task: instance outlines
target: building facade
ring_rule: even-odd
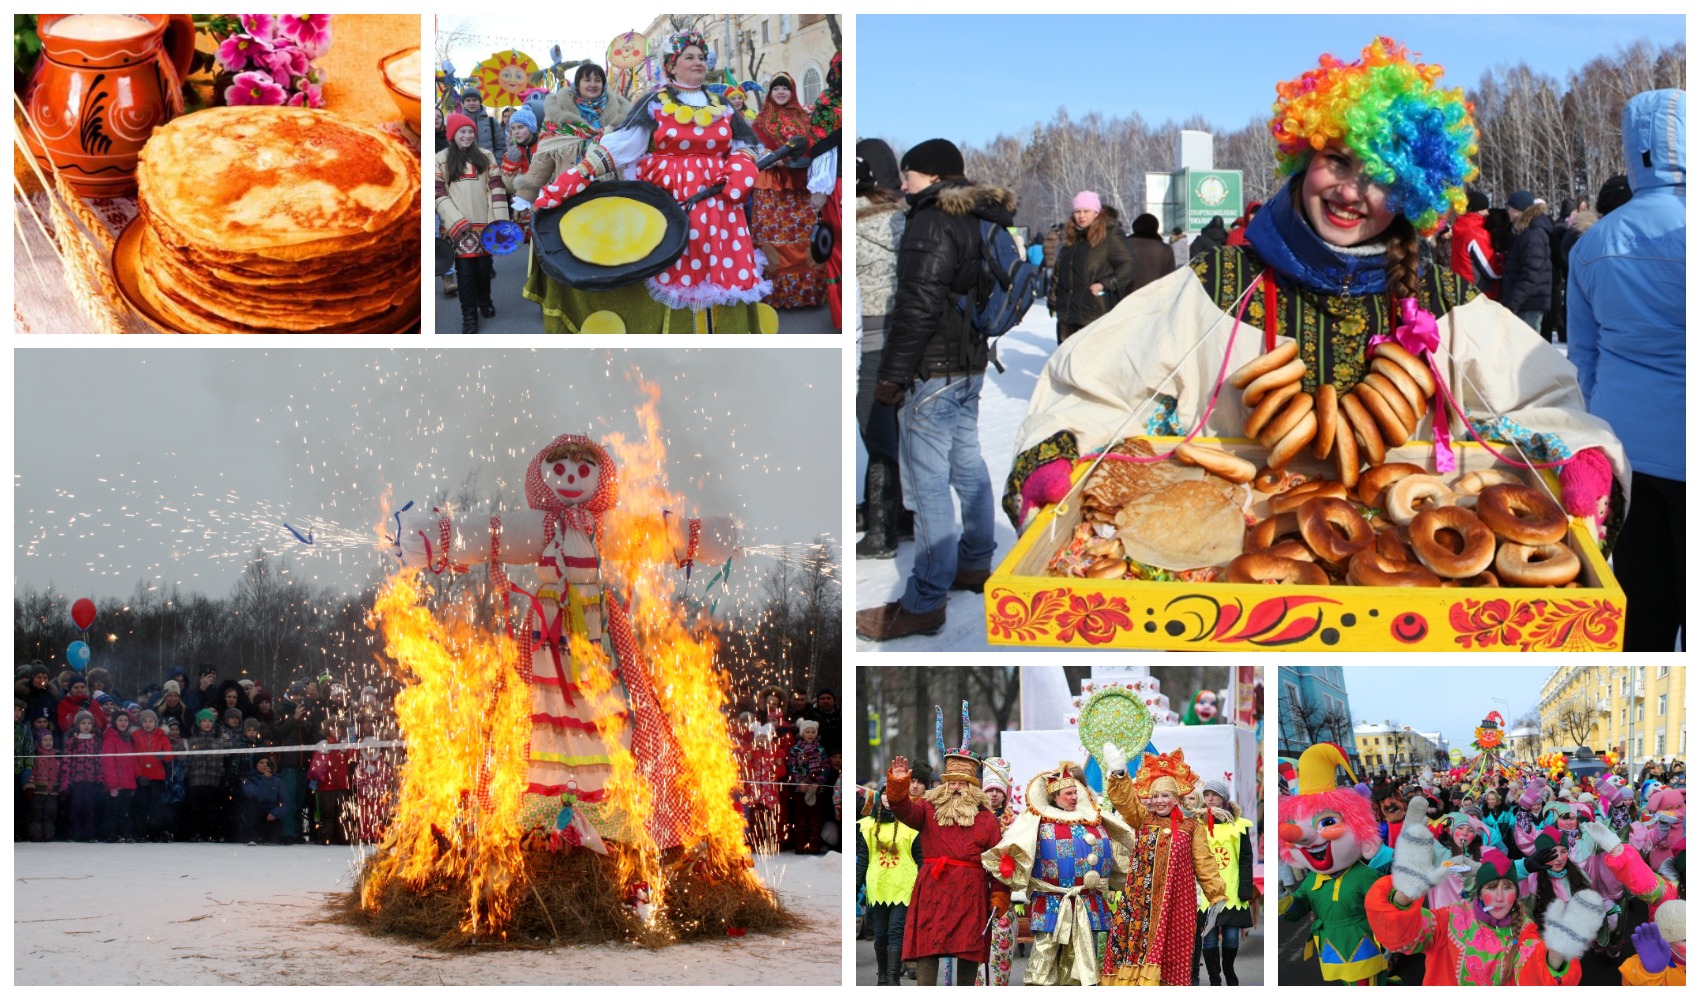
[[[1347,756],[1355,772],[1361,772],[1362,768],[1352,736],[1352,717],[1342,666],[1283,666],[1278,670],[1279,755],[1296,759],[1308,747],[1317,743],[1332,742],[1338,744]]]
[[[1366,771],[1373,774],[1385,771],[1390,774],[1415,772],[1425,767],[1444,769],[1447,760],[1435,741],[1407,726],[1403,726],[1387,721],[1378,724],[1364,721],[1354,727],[1353,735],[1357,750]]]
[[[1539,707],[1541,751],[1570,751],[1584,745],[1599,753],[1613,751],[1628,763],[1632,775],[1647,760],[1686,758],[1685,666],[1612,666],[1557,667],[1543,685]]]

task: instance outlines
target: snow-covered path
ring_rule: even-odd
[[[312,846],[267,847],[191,844],[156,845],[16,844],[14,848],[14,985],[166,985],[197,990],[222,985],[468,985],[695,984],[836,985],[842,981],[841,854],[805,858],[789,854],[757,859],[758,869],[808,923],[787,939],[758,936],[677,946],[657,951],[618,945],[570,947],[534,952],[445,953],[323,922],[327,894],[347,890],[355,857],[350,849]]]
[[[1007,371],[988,370],[980,402],[979,421],[981,449],[989,471],[995,498],[1001,499],[1003,485],[1014,459],[1016,435],[1039,376],[1056,347],[1054,320],[1039,303],[1029,310],[1022,323],[998,341],[998,355]],[[937,636],[908,638],[879,644],[857,639],[858,650],[883,652],[932,651],[975,651],[989,649],[985,629],[983,596],[971,593],[953,593],[949,600],[945,629]],[[899,597],[913,558],[913,543],[902,543],[894,560],[857,560],[856,565],[856,601],[858,609],[877,606]],[[992,560],[995,568],[1017,541],[1015,532],[999,506],[995,513],[996,551]]]

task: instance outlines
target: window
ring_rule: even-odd
[[[1656,748],[1655,753],[1662,756],[1666,751],[1666,738],[1665,734],[1661,733],[1656,736]]]
[[[1620,693],[1622,697],[1627,697],[1629,693],[1629,677],[1626,675],[1621,678],[1621,684]]]
[[[761,23],[761,34],[763,45],[770,43],[769,21],[764,19]]]
[[[1660,717],[1666,715],[1667,695],[1661,694],[1658,698],[1658,704],[1657,713]]]
[[[805,107],[811,106],[819,96],[823,88],[822,76],[819,70],[811,66],[805,70],[801,82],[803,103]]]
[[[789,14],[780,14],[779,31],[781,39],[788,37],[791,31],[791,18]]]
[[[1661,678],[1669,675],[1669,666],[1659,666],[1657,676]]]
[[[1628,719],[1628,708],[1623,708],[1620,712],[1620,725],[1627,725]]]
[[[1635,758],[1640,759],[1644,756],[1643,747],[1644,741],[1642,737],[1637,736],[1634,740],[1634,754]]]
[[[1635,720],[1638,722],[1644,718],[1644,702],[1638,702],[1635,707]]]

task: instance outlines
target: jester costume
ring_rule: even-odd
[[[1193,942],[1196,929],[1196,891],[1201,889],[1210,904],[1225,902],[1225,888],[1201,823],[1184,816],[1178,804],[1166,818],[1147,810],[1143,799],[1167,789],[1179,802],[1199,781],[1178,749],[1167,755],[1146,754],[1135,778],[1116,770],[1106,781],[1106,795],[1136,837],[1123,896],[1114,912],[1102,967],[1102,982],[1107,985],[1187,985],[1190,981]]]
[[[1056,770],[1035,776],[1026,790],[1026,809],[1011,823],[1002,840],[981,858],[984,868],[1015,892],[1028,892],[1030,925],[1035,941],[1024,975],[1024,985],[1097,985],[1099,970],[1095,952],[1095,935],[1110,929],[1111,913],[1104,894],[1120,887],[1128,866],[1111,844],[1130,850],[1136,842],[1134,831],[1117,817],[1101,813],[1086,786],[1073,775],[1077,765],[1063,761]],[[1066,788],[1075,791],[1075,806],[1066,809],[1057,799]]]

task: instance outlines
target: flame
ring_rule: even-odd
[[[463,930],[490,932],[501,928],[511,914],[510,889],[524,870],[518,809],[526,786],[526,740],[531,699],[516,672],[518,649],[510,639],[474,627],[471,614],[434,615],[423,602],[432,592],[420,582],[418,570],[405,570],[385,582],[368,617],[368,625],[380,631],[394,672],[406,685],[395,701],[399,725],[409,748],[390,828],[362,883],[362,905],[375,906],[380,887],[397,879],[420,891],[437,876],[467,880],[468,894]]]

